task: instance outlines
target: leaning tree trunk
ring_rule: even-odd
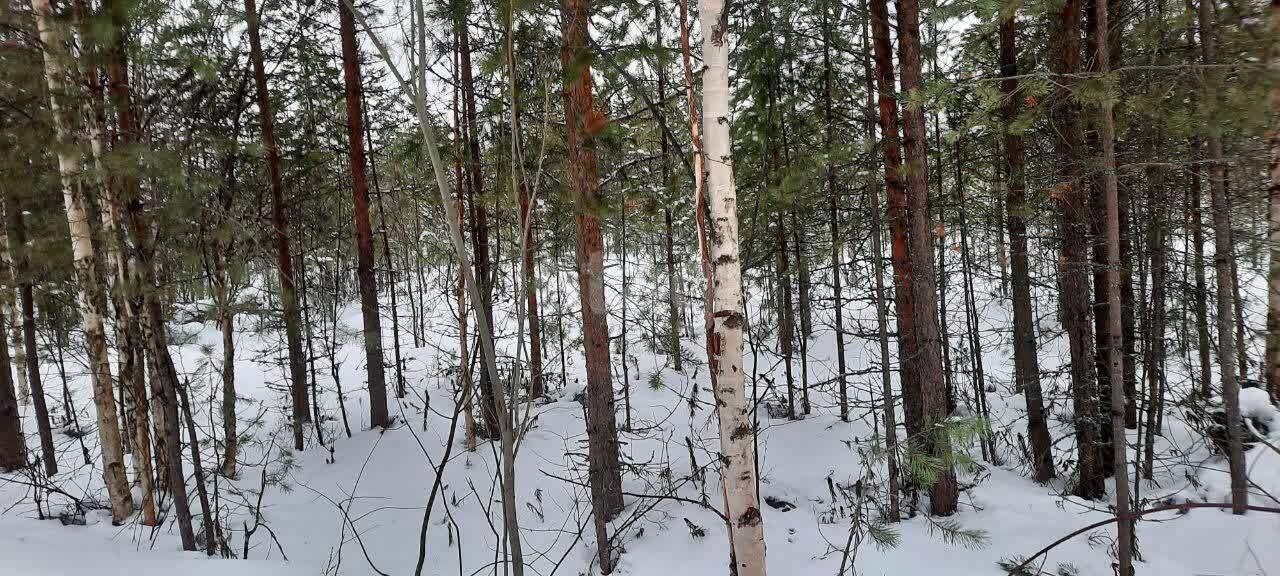
[[[1003,147],[1008,173],[1008,227],[1010,240],[1014,354],[1016,389],[1020,389],[1026,397],[1028,434],[1035,480],[1042,483],[1056,476],[1051,449],[1051,439],[1047,426],[1036,348],[1035,321],[1031,297],[1031,283],[1028,259],[1027,218],[1030,210],[1026,196],[1025,146],[1021,134],[1014,132],[1012,126],[1019,114],[1018,75],[1016,45],[1016,12],[1010,11],[1001,18],[999,27],[1001,72],[1001,89],[1006,101],[1002,110],[1004,126]]]
[[[374,277],[373,241],[369,218],[369,197],[365,161],[362,97],[358,50],[356,45],[354,17],[345,3],[339,2],[338,9],[339,13],[349,155],[354,207],[353,215],[356,234],[357,256],[357,277],[360,295],[370,408],[370,427],[387,428],[390,423],[387,404],[385,377],[376,281]]]
[[[736,191],[734,182],[730,141],[728,16],[723,0],[699,0],[699,13],[703,31],[703,145],[709,171],[707,191],[712,230],[708,232],[711,260],[715,265],[709,312],[714,322],[709,369],[715,376],[716,400],[721,448],[720,461],[725,491],[726,515],[729,519],[736,576],[763,576],[766,568],[764,530],[754,466],[755,452],[749,402],[745,395],[742,353],[744,324]]]
[[[308,405],[306,371],[301,339],[300,317],[295,286],[284,193],[284,185],[279,166],[279,153],[274,130],[274,121],[260,40],[258,15],[255,0],[245,0],[245,10],[261,129],[271,192],[273,236],[275,240],[281,303],[283,310],[289,366],[292,407],[294,444],[296,450],[304,449],[303,436],[304,424],[310,422],[311,417]]]
[[[907,166],[907,182],[909,190],[911,285],[915,313],[914,336],[917,347],[918,398],[921,405],[923,431],[917,439],[920,447],[943,462],[950,462],[950,443],[945,433],[935,432],[934,428],[942,425],[948,414],[947,397],[941,362],[934,267],[931,249],[927,199],[928,191],[928,170],[926,132],[923,107],[918,103],[906,107],[903,112],[903,137]],[[919,28],[919,9],[917,0],[901,0],[897,12],[902,91],[915,97],[922,91]],[[940,516],[950,515],[956,511],[958,492],[954,471],[945,464],[937,473],[931,489],[931,513]]]
[[[39,35],[45,47],[44,69],[50,95],[50,104],[57,143],[57,154],[77,279],[80,286],[79,301],[97,412],[97,425],[103,459],[104,477],[111,504],[113,524],[122,524],[132,512],[132,499],[127,482],[118,420],[101,306],[105,299],[102,289],[105,284],[99,273],[83,184],[79,181],[80,163],[76,141],[76,109],[68,98],[67,80],[62,59],[66,57],[65,36],[53,19],[49,0],[31,0]]]
[[[1214,230],[1214,254],[1217,294],[1218,361],[1222,388],[1222,397],[1227,421],[1229,473],[1234,514],[1245,514],[1248,501],[1248,487],[1243,457],[1239,397],[1239,384],[1236,372],[1236,351],[1239,344],[1233,325],[1234,298],[1232,265],[1233,243],[1230,226],[1230,209],[1226,188],[1222,141],[1218,133],[1211,131],[1208,136],[1208,155]],[[1216,37],[1213,0],[1200,0],[1197,13],[1202,63],[1211,67],[1216,59]],[[1201,93],[1213,104],[1215,91],[1220,87],[1221,75],[1211,68],[1203,74]]]
[[[575,203],[576,250],[578,265],[578,285],[581,304],[587,380],[587,427],[589,450],[589,476],[602,571],[610,572],[605,523],[622,509],[619,451],[614,408],[614,396],[611,382],[602,236],[596,212],[599,200],[594,137],[608,122],[594,107],[590,66],[580,58],[590,44],[588,29],[589,12],[586,0],[564,0],[562,7],[562,61],[565,77],[571,80],[566,93],[567,148]]]

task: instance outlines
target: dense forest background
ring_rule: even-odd
[[[1280,86],[1275,75],[1280,4],[1230,0],[832,0],[521,2],[35,0],[0,4],[0,541],[0,550],[31,552],[24,574],[279,569],[328,574],[629,573],[901,573],[952,568],[963,574],[1261,574],[1280,566],[1273,543],[1280,520]],[[178,549],[252,561],[225,568],[173,553],[147,568],[108,558],[119,548]],[[33,521],[61,518],[64,531]]]

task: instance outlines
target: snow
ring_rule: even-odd
[[[233,565],[221,560],[205,558],[201,553],[169,550],[139,550],[124,536],[112,538],[109,530],[100,529],[102,524],[110,525],[109,514],[97,514],[95,526],[63,526],[56,522],[40,522],[0,516],[0,557],[4,564],[3,573],[10,576],[66,575],[92,573],[96,576],[144,576],[149,575],[224,576],[233,570],[236,576],[300,576],[311,573],[296,566],[256,560],[238,561]]]
[[[1242,417],[1255,419],[1270,427],[1280,412],[1272,403],[1268,393],[1261,388],[1252,387],[1241,389],[1239,397],[1240,408]]]
[[[401,334],[411,394],[390,406],[400,423],[387,432],[369,431],[361,343],[340,333],[337,359],[353,436],[344,435],[327,356],[317,347],[325,448],[308,427],[308,450],[294,454],[283,410],[287,403],[277,332],[253,333],[256,319],[238,319],[236,376],[243,447],[239,478],[209,477],[218,483],[220,517],[237,556],[243,556],[245,533],[260,512],[263,526],[248,541],[249,560],[212,559],[181,550],[171,521],[154,530],[134,522],[114,528],[101,510],[89,510],[84,527],[37,519],[27,475],[0,475],[0,572],[19,576],[187,574],[412,574],[418,561],[422,514],[449,436],[455,334],[447,302],[429,299],[428,337],[415,348],[410,334]],[[1069,496],[1074,449],[1065,368],[1068,347],[1060,334],[1041,342],[1040,359],[1060,478],[1042,486],[1028,480],[1017,437],[1025,434],[1025,400],[1011,391],[1008,303],[989,290],[979,290],[987,387],[1001,464],[984,462],[960,478],[964,489],[954,527],[982,531],[981,541],[948,541],[945,526],[921,514],[895,525],[899,543],[883,548],[866,538],[849,556],[858,574],[1001,574],[998,562],[1033,553],[1068,532],[1109,516],[1109,504]],[[718,443],[704,366],[692,361],[681,374],[650,350],[634,317],[624,333],[613,304],[610,331],[629,337],[632,430],[621,432],[625,492],[625,509],[609,528],[620,551],[617,575],[684,576],[726,573],[727,550],[714,457]],[[852,421],[840,422],[830,381],[834,365],[829,310],[818,309],[808,357],[814,414],[800,420],[772,419],[760,411],[760,496],[791,503],[793,510],[763,506],[769,571],[773,574],[836,574],[860,498],[868,506],[860,522],[876,522],[885,470],[878,449],[878,345],[874,340],[846,339]],[[583,388],[582,356],[572,331],[565,336],[568,383],[552,389],[547,402],[520,404],[532,426],[519,443],[516,472],[519,523],[529,574],[598,574],[587,499],[584,412],[574,398]],[[1280,570],[1280,515],[1201,509],[1152,515],[1137,524],[1143,573],[1176,576],[1273,574]],[[423,575],[486,574],[499,570],[501,511],[495,484],[496,450],[488,443],[466,452],[459,428],[427,529]],[[1225,463],[1172,411],[1156,444],[1159,459],[1154,480],[1138,484],[1147,507],[1168,500],[1224,501]],[[173,348],[180,371],[189,375],[201,436],[217,434],[221,339],[212,323],[182,327],[192,338]],[[1105,526],[1055,548],[1040,567],[1051,573],[1067,563],[1086,576],[1110,575],[1113,528]],[[97,469],[84,465],[77,439],[57,433],[62,472],[51,480],[61,489],[90,503],[106,499]],[[1280,505],[1266,494],[1280,495],[1280,454],[1258,444],[1246,455],[1258,505]],[[764,398],[784,382],[771,340],[748,346],[744,369],[763,374],[753,392]],[[961,294],[949,293],[957,390],[971,395]],[[78,362],[67,363],[81,426],[92,426],[87,380]],[[1261,390],[1241,392],[1241,412],[1280,424],[1276,409]],[[874,328],[874,310],[866,300],[851,302],[847,320],[852,330]],[[550,320],[545,343],[547,371],[559,373],[559,349]],[[1170,388],[1187,387],[1189,367],[1170,359]],[[624,421],[620,353],[613,349],[619,427]],[[55,493],[43,506],[46,513],[74,512],[74,502]],[[1040,325],[1052,336],[1053,299],[1038,298]],[[500,350],[513,347],[513,319],[499,315]],[[657,297],[633,286],[631,314],[646,313],[638,304]],[[348,327],[360,326],[358,307],[340,309],[339,320]],[[756,293],[749,303],[753,323],[766,313]],[[31,448],[38,447],[29,406],[24,414]],[[866,270],[854,270],[848,286],[866,286]],[[691,335],[684,346],[696,360],[703,350]],[[204,445],[205,467],[215,460],[213,445]],[[317,341],[325,340],[324,323],[314,320]],[[1280,446],[1280,426],[1271,426],[1271,443]],[[96,459],[95,434],[83,438]],[[576,296],[566,290],[564,301],[571,312]],[[53,393],[49,405],[60,412],[60,394]],[[260,486],[266,485],[260,511],[255,511]],[[621,286],[613,265],[609,287]],[[543,296],[548,316],[556,299]],[[967,450],[978,460],[977,443]]]

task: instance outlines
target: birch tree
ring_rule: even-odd
[[[729,74],[729,22],[724,0],[699,0],[699,13],[703,35],[703,74],[702,131],[703,153],[708,170],[707,189],[711,226],[708,236],[711,258],[714,263],[714,281],[708,306],[714,322],[708,369],[714,374],[720,445],[721,478],[725,485],[725,503],[736,574],[740,576],[764,576],[766,568],[763,518],[760,511],[754,464],[755,458],[754,435],[749,402],[745,394],[743,362],[743,302],[736,192],[730,143]]]
[[[55,20],[49,0],[31,0],[40,39],[44,45],[44,68],[54,126],[57,158],[77,280],[79,285],[78,302],[89,358],[89,370],[93,388],[104,480],[108,491],[113,524],[123,524],[132,512],[133,504],[126,477],[116,403],[114,396],[101,303],[105,302],[104,281],[100,274],[87,207],[86,189],[80,175],[81,163],[74,104],[64,62],[66,54],[66,33]]]

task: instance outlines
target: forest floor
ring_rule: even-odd
[[[152,530],[136,521],[114,528],[96,503],[104,501],[83,352],[72,350],[65,366],[82,434],[69,422],[55,432],[63,471],[48,481],[66,494],[47,495],[42,509],[75,522],[38,520],[28,473],[0,477],[0,573],[27,576],[62,574],[317,574],[411,574],[422,555],[423,575],[502,574],[501,508],[495,483],[495,446],[486,442],[467,452],[460,423],[423,543],[423,510],[450,432],[456,331],[448,306],[438,300],[417,348],[406,327],[401,336],[409,397],[392,401],[398,424],[385,432],[368,430],[362,346],[355,338],[359,309],[343,309],[337,359],[352,436],[346,436],[327,355],[316,352],[324,446],[309,426],[306,451],[294,453],[283,409],[287,404],[278,332],[245,317],[239,323],[236,375],[243,446],[239,478],[209,477],[221,525],[238,560],[209,559],[181,549],[172,521]],[[1048,296],[1038,304],[1042,345],[1040,356],[1060,478],[1043,486],[1030,481],[1019,442],[1026,429],[1023,399],[1011,391],[1007,301],[992,290],[978,293],[988,398],[1000,464],[980,460],[977,443],[966,448],[979,466],[961,475],[960,513],[940,521],[920,512],[892,527],[897,545],[881,546],[865,535],[884,503],[878,420],[879,354],[875,339],[847,338],[851,422],[841,422],[836,409],[830,309],[815,306],[808,365],[812,414],[797,420],[771,417],[761,404],[758,455],[770,574],[837,574],[847,552],[856,574],[1001,574],[1000,561],[1031,554],[1072,530],[1108,517],[1108,504],[1069,496],[1074,450],[1065,368],[1065,346]],[[622,331],[617,306],[612,306],[611,330],[628,338],[630,428],[621,432],[626,509],[609,526],[618,554],[617,574],[675,576],[726,574],[727,546],[713,457],[717,442],[702,352],[691,335],[685,344],[686,371],[673,371],[635,322]],[[598,574],[586,491],[584,409],[574,398],[582,389],[581,343],[568,334],[563,353],[568,384],[560,384],[561,351],[555,337],[545,343],[551,390],[546,400],[518,407],[532,425],[519,444],[516,475],[519,519],[528,574]],[[1142,573],[1173,576],[1280,574],[1280,515],[1201,509],[1152,515],[1137,524]],[[1168,409],[1156,448],[1155,481],[1139,483],[1147,505],[1169,500],[1225,501],[1225,464],[1190,427],[1177,402],[1187,394],[1190,355],[1171,349]],[[178,370],[188,375],[202,438],[218,434],[220,337],[213,322],[173,325]],[[1103,527],[1065,542],[1035,564],[1051,574],[1110,575],[1114,527]],[[759,399],[785,397],[785,377],[770,334],[751,334],[760,345],[745,358]],[[960,292],[948,294],[953,365],[961,415],[969,413],[973,395]],[[1256,504],[1276,506],[1280,490],[1280,455],[1258,445],[1247,453]],[[66,421],[57,366],[46,362],[45,377],[56,422]],[[874,334],[874,313],[867,300],[849,304],[850,329]],[[621,354],[613,347],[619,428],[626,424]],[[659,296],[631,294],[631,313],[663,318],[665,307],[637,305]],[[39,449],[29,406],[24,414],[29,448]],[[215,445],[202,442],[205,469],[218,458]],[[752,323],[763,313],[758,296],[749,303]],[[510,349],[515,333],[508,321],[502,343]],[[1280,417],[1270,435],[1280,447]],[[76,515],[74,497],[89,511]],[[850,549],[850,527],[861,526]],[[1255,314],[1263,299],[1247,299]],[[262,524],[245,543],[257,516]]]

